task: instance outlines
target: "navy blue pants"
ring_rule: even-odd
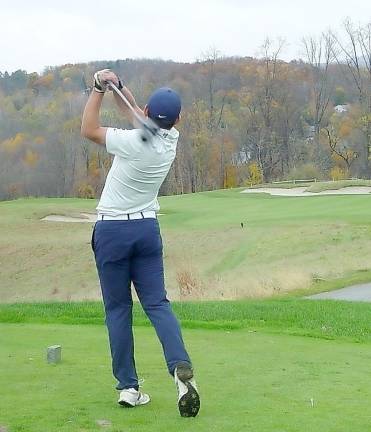
[[[118,381],[116,389],[134,388],[138,389],[138,379],[135,366],[134,353],[134,343],[132,329],[132,308],[131,281],[134,286],[142,306],[155,329],[162,346],[169,372],[173,374],[177,363],[181,361],[191,362],[185,349],[179,324],[172,310],[165,291],[162,251],[162,241],[158,221],[152,218],[125,221],[99,221],[95,224],[92,240],[92,244],[101,286],[104,304],[112,358],[112,365],[113,373]]]

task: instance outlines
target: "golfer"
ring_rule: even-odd
[[[173,126],[180,120],[181,102],[177,93],[169,88],[160,88],[151,95],[143,111],[138,106],[130,91],[112,71],[105,69],[94,74],[94,86],[84,110],[81,129],[82,136],[100,145],[105,145],[108,153],[114,155],[113,164],[108,174],[97,210],[98,214],[92,237],[92,242],[103,298],[111,351],[113,373],[118,382],[116,389],[120,391],[118,403],[128,408],[147,404],[150,400],[149,395],[139,391],[138,378],[135,365],[132,325],[132,283],[143,308],[154,327],[162,346],[169,373],[174,377],[178,394],[178,406],[181,417],[196,416],[201,405],[194,377],[191,362],[184,345],[179,324],[173,313],[165,292],[161,234],[156,216],[159,209],[157,195],[175,157],[179,133]],[[150,118],[160,129],[150,140],[143,140],[143,132],[140,128],[128,130],[100,126],[99,115],[104,94],[109,88],[109,82],[114,83],[129,101],[134,111],[145,119]],[[115,101],[131,123],[135,123],[135,115],[114,92]]]

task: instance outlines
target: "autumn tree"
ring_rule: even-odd
[[[364,135],[364,145],[362,150],[359,155],[362,163],[362,173],[369,178],[371,175],[371,21],[364,25],[355,26],[350,19],[346,19],[344,23],[345,41],[340,37],[334,36],[338,49],[336,57],[337,63],[344,72],[350,82],[351,81],[357,90],[360,109],[360,115],[358,123],[360,129]]]
[[[311,99],[310,110],[312,115],[314,131],[314,147],[312,155],[317,164],[321,167],[323,160],[323,154],[321,153],[320,138],[320,133],[321,129],[324,125],[329,108],[329,104],[333,93],[333,79],[330,71],[331,65],[335,57],[335,42],[334,38],[330,32],[322,34],[319,38],[312,37],[304,38],[303,42],[305,50],[306,59],[310,72]]]

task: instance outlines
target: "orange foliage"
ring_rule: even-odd
[[[97,178],[101,177],[100,176],[100,171],[98,155],[96,154],[93,155],[89,162],[88,171],[89,176]]]
[[[54,80],[54,76],[52,72],[40,77],[39,79],[34,82],[34,86],[45,87],[50,89],[53,84]]]
[[[34,138],[34,143],[40,145],[44,144],[46,140],[45,139],[45,138],[41,136],[38,136]]]
[[[23,192],[23,185],[20,183],[12,183],[8,185],[6,189],[8,195],[12,198],[16,198],[22,196]]]
[[[30,167],[32,168],[36,166],[40,158],[39,154],[31,150],[27,150],[22,160],[25,165]]]
[[[346,137],[350,135],[353,129],[351,122],[347,121],[349,122],[346,122],[342,123],[339,129],[339,135],[342,137]]]

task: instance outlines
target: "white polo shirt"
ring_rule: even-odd
[[[141,138],[139,129],[126,130],[113,128],[107,128],[106,145],[107,152],[115,156],[110,170],[107,176],[104,188],[97,209],[98,213],[113,216],[128,214],[144,211],[158,211],[160,207],[157,198],[160,187],[169,171],[176,154],[176,149],[179,133],[174,127],[170,130],[160,129],[158,133],[151,141],[143,142]]]

